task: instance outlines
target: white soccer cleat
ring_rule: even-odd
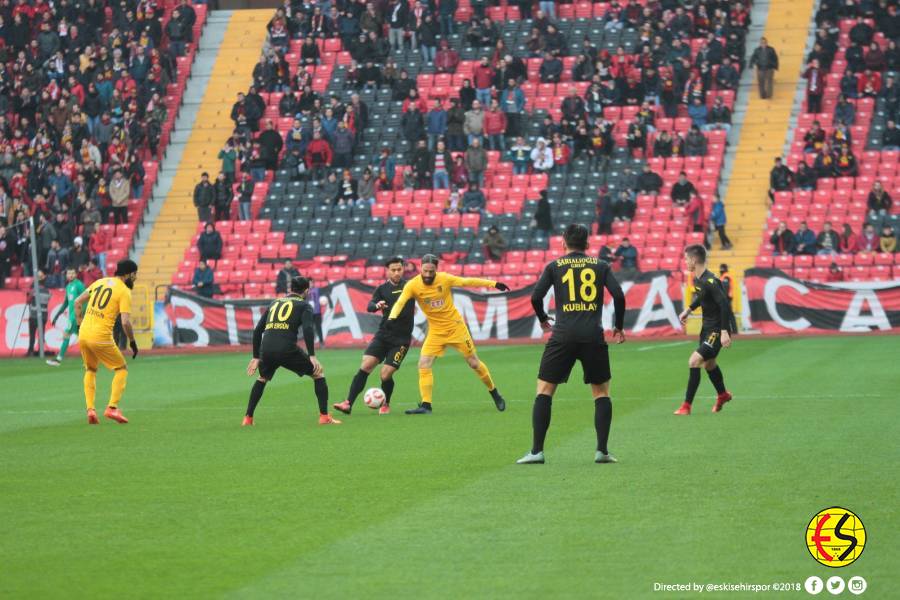
[[[521,458],[516,461],[516,464],[544,464],[545,462],[544,455],[542,451],[535,454],[530,452]]]
[[[610,463],[618,463],[617,459],[611,454],[605,454],[597,450],[595,457],[595,463],[601,463],[599,464]]]
[[[47,359],[46,362],[47,365],[57,367],[61,364],[59,360],[57,359]]]

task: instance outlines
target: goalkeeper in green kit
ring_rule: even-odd
[[[66,309],[68,312],[68,323],[64,331],[63,341],[58,354],[55,359],[49,359],[45,362],[51,366],[59,366],[64,357],[69,345],[70,337],[78,334],[78,328],[75,309],[75,300],[84,292],[85,288],[84,284],[78,279],[75,269],[70,268],[66,272],[66,278],[67,284],[65,290],[66,298],[66,302],[62,304],[52,320],[53,326]]]

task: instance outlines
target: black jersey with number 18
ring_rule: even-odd
[[[563,341],[582,342],[603,339],[602,319],[604,288],[608,290],[614,301],[615,317],[615,329],[624,328],[625,298],[621,288],[607,263],[594,257],[590,257],[581,252],[572,252],[549,263],[545,268],[534,289],[531,300],[536,314],[542,323],[548,318],[543,306],[543,298],[552,286],[554,290],[556,310],[553,338]]]

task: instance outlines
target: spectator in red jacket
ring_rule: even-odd
[[[551,148],[553,159],[554,170],[557,172],[569,173],[570,169],[571,150],[568,144],[563,141],[559,133],[555,133],[552,138],[552,143]]]
[[[321,181],[325,176],[327,168],[331,165],[333,158],[333,154],[330,144],[323,138],[320,131],[316,131],[313,136],[313,140],[308,144],[305,156],[306,167],[310,170],[313,181]]]
[[[484,106],[489,106],[490,104],[493,82],[495,74],[494,70],[489,64],[488,57],[482,57],[480,64],[475,68],[473,77],[476,99]]]
[[[442,73],[455,73],[460,61],[459,53],[451,47],[448,40],[445,39],[440,41],[439,49],[436,54],[435,65],[437,72]]]
[[[839,241],[840,253],[854,253],[856,250],[856,242],[857,236],[853,231],[851,225],[847,223],[844,223],[842,232],[839,237]]]
[[[500,109],[498,100],[492,99],[490,105],[490,110],[484,113],[483,128],[484,133],[488,138],[488,145],[491,150],[505,152],[506,148],[505,139],[505,133],[507,125],[507,118],[505,113]]]
[[[107,235],[103,228],[98,227],[91,236],[89,240],[88,246],[91,256],[96,258],[101,272],[105,275],[106,271],[106,254],[109,248],[109,240]]]
[[[861,97],[869,97],[873,98],[877,97],[881,89],[882,78],[880,72],[874,72],[867,68],[858,78],[858,92]]]
[[[688,203],[685,209],[685,214],[691,227],[693,232],[705,232],[707,228],[706,225],[704,203],[698,194],[692,194]]]
[[[874,226],[870,223],[866,223],[863,231],[857,238],[855,248],[856,252],[877,252],[879,249],[880,237],[876,234]]]

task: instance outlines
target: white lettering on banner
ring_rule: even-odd
[[[614,304],[614,300],[610,297],[608,302],[604,306],[602,317],[602,326],[604,330],[613,330]],[[627,295],[628,291],[633,287],[634,283],[633,281],[626,281],[621,283],[621,287],[623,294]]]
[[[811,324],[808,320],[802,317],[794,320],[789,320],[782,318],[778,312],[777,305],[777,294],[779,289],[783,286],[789,287],[805,295],[809,293],[809,289],[805,286],[797,282],[781,277],[775,277],[769,278],[766,282],[763,295],[767,310],[773,321],[780,326],[797,331],[809,328]]]
[[[226,326],[230,345],[239,345],[238,336],[238,332],[235,314],[235,308],[233,304],[229,303],[225,305]],[[253,321],[254,328],[256,321]]]
[[[13,304],[8,307],[5,314],[6,329],[5,334],[6,347],[10,349],[23,348],[27,348],[28,334],[28,312],[26,304]]]
[[[677,313],[668,292],[668,278],[664,276],[657,276],[651,280],[648,291],[636,323],[632,330],[635,333],[643,332],[649,323],[662,320],[667,320],[673,329],[680,330],[681,328]],[[660,308],[654,308],[657,303],[657,297],[661,305]]]
[[[484,322],[480,324],[471,297],[454,294],[454,302],[469,327],[473,340],[478,341],[491,339],[491,333],[496,319],[497,332],[496,339],[501,340],[509,339],[508,324],[508,308],[506,296],[491,296],[487,297]]]
[[[331,288],[329,299],[329,307],[323,315],[323,332],[326,339],[331,330],[338,330],[346,327],[354,340],[362,340],[363,332],[351,300],[347,286],[342,283]],[[342,314],[336,317],[339,306]]]
[[[209,345],[209,334],[202,325],[204,314],[203,308],[197,303],[187,298],[176,295],[172,295],[171,303],[175,313],[181,308],[185,309],[191,312],[192,316],[186,319],[176,317],[175,322],[175,327],[179,329],[187,329],[195,332],[197,338],[191,345],[198,347],[205,347]]]
[[[875,292],[871,290],[855,292],[840,327],[841,332],[869,332],[873,326],[885,331],[891,330],[891,326],[883,307]],[[869,315],[862,315],[862,309],[868,304]]]

